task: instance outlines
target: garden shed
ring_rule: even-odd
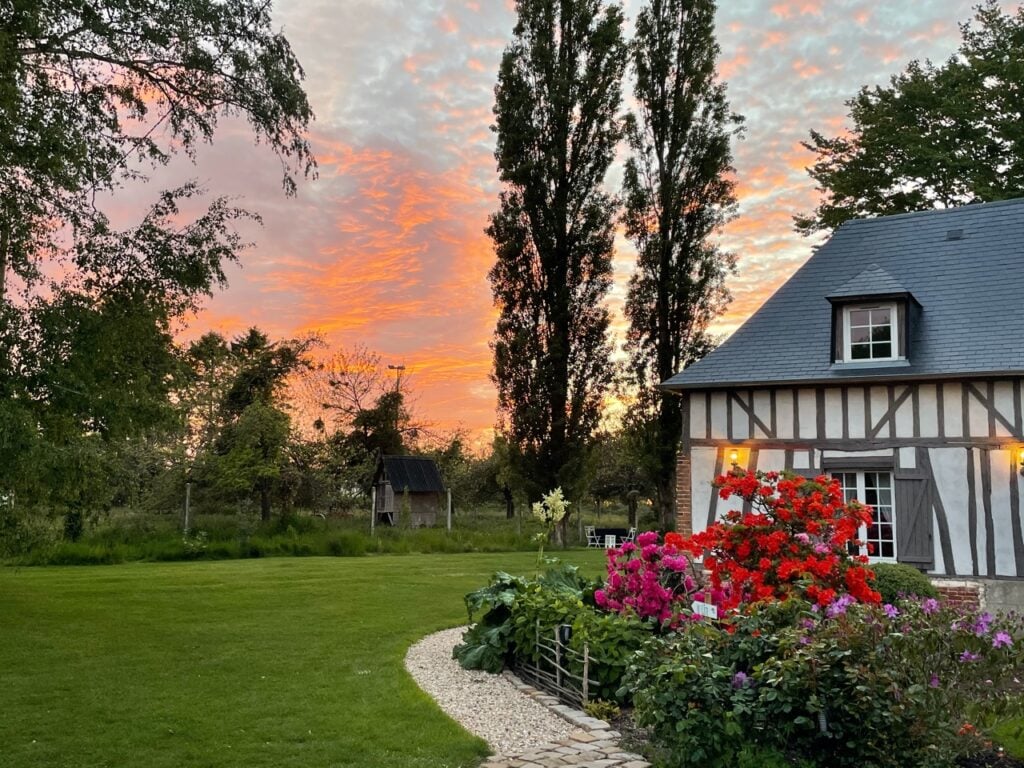
[[[443,509],[443,499],[446,492],[439,468],[434,460],[427,457],[381,455],[378,460],[373,482],[374,494],[374,512],[377,523],[395,525],[403,511],[402,506],[407,497],[409,506],[410,526],[415,527],[436,525],[438,513]]]

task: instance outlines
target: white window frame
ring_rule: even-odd
[[[861,526],[858,532],[858,539],[865,543],[860,546],[859,554],[867,556],[871,562],[879,562],[892,563],[898,562],[897,536],[896,529],[898,524],[895,500],[895,478],[893,472],[886,470],[845,470],[837,468],[830,471],[831,477],[844,476],[840,481],[842,485],[845,499],[850,500],[847,496],[848,491],[855,491],[853,498],[865,505],[872,506],[876,526],[882,522],[878,516],[877,505],[868,505],[866,501],[867,495],[866,475],[870,474],[887,476],[888,480],[891,537],[892,556],[882,556],[880,544],[882,540],[878,538],[870,541],[876,545],[875,553],[869,553],[867,548],[868,538],[868,526]],[[856,476],[856,489],[845,485],[846,476]],[[883,488],[879,485],[876,490]]]
[[[848,305],[843,308],[843,316],[844,362],[856,364],[892,361],[905,359],[899,353],[899,342],[901,330],[899,326],[899,316],[897,304],[893,302],[877,302],[871,303]],[[889,310],[891,332],[890,336],[891,354],[887,357],[873,357],[854,359],[852,353],[852,313],[858,311],[884,310]]]

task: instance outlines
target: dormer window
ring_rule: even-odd
[[[867,365],[885,365],[906,366],[911,359],[909,351],[911,335],[910,325],[920,322],[919,305],[916,299],[890,274],[876,265],[871,265],[826,296],[832,307],[832,361],[834,365],[855,367]]]
[[[897,352],[897,340],[899,336],[897,305],[892,303],[850,305],[843,308],[845,349],[843,357],[846,362],[871,361],[886,361],[899,359]]]

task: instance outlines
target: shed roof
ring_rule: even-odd
[[[667,389],[707,389],[743,386],[1024,374],[1024,200],[1019,199],[847,222],[720,347],[661,385]],[[831,363],[831,298],[877,294],[910,293],[921,306],[920,319],[912,325],[909,360],[872,366],[836,366]]]
[[[426,457],[404,456],[382,456],[383,468],[392,487],[396,493],[401,493],[407,490],[411,493],[443,493],[445,489],[438,466],[433,459]]]

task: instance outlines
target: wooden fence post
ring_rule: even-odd
[[[590,664],[589,649],[589,644],[584,642],[583,657],[582,699],[582,702],[585,707],[589,700],[589,668]]]

